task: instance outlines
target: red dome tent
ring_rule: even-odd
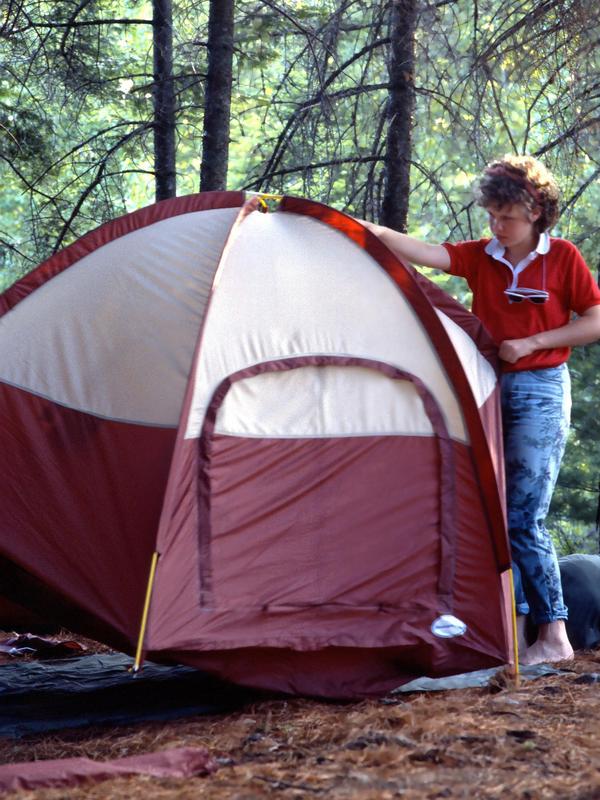
[[[158,557],[143,645],[149,658],[189,663],[245,685],[332,697],[351,697],[387,690],[418,674],[441,675],[511,662],[513,656],[507,574],[509,555],[502,501],[501,440],[494,349],[476,319],[434,285],[402,263],[357,222],[323,205],[286,196],[275,213],[259,214],[257,198],[226,192],[200,194],[162,202],[103,225],[44,263],[0,296],[0,458],[1,470],[0,577],[6,598],[83,633],[132,652],[137,642],[153,552]]]

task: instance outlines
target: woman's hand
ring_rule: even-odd
[[[383,231],[383,227],[373,222],[358,218],[354,218],[359,222],[366,228],[376,235],[380,235]]]
[[[537,348],[532,337],[512,340],[504,340],[501,344],[499,350],[499,355],[500,359],[509,363],[516,363],[519,359],[529,355],[534,352]]]

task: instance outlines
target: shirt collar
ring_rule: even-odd
[[[549,252],[551,243],[549,233],[545,231],[540,234],[536,248],[530,255],[544,255]],[[495,237],[489,241],[485,248],[485,252],[495,258],[499,259],[504,256],[505,249]]]
[[[550,251],[550,235],[546,232],[542,232],[539,237],[536,248],[527,255],[514,267],[504,256],[505,249],[495,237],[489,241],[485,248],[485,252],[498,261],[506,265],[511,271],[513,275],[511,286],[516,285],[520,273],[539,255],[545,256]]]

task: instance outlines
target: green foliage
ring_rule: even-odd
[[[600,254],[598,128],[599,14],[588,1],[480,0],[476,3],[421,3],[415,43],[415,105],[411,163],[410,231],[432,241],[480,237],[486,230],[485,216],[471,202],[471,184],[487,160],[509,151],[540,154],[558,177],[563,190],[563,213],[556,233],[574,241],[594,268]],[[152,3],[147,0],[56,0],[23,0],[0,10],[0,175],[4,190],[0,199],[0,290],[54,251],[109,218],[154,201],[152,129],[153,107]],[[388,86],[389,0],[238,0],[229,171],[229,187],[309,196],[366,218],[379,217],[385,177]],[[600,467],[598,414],[600,348],[579,348],[572,360],[574,394],[573,433],[551,513],[552,528],[567,550],[594,523]],[[177,182],[180,195],[198,190],[202,136],[208,3],[174,0],[174,67],[177,98]],[[461,302],[470,303],[464,283],[445,274],[432,277]]]
[[[598,412],[598,399],[600,395],[600,374],[598,367],[600,360],[600,342],[590,346],[575,349],[570,361],[570,369],[573,386],[572,428],[567,453],[560,474],[551,509],[550,526],[559,542],[578,542],[588,551],[598,552],[598,542],[595,533],[590,533],[594,529],[598,504],[600,500],[600,456],[598,445],[600,438],[600,416]]]

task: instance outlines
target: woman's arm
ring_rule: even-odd
[[[450,258],[448,252],[442,245],[430,244],[398,232],[386,227],[362,220],[358,220],[371,231],[397,256],[411,262],[419,265],[448,271],[450,267]]]
[[[560,347],[568,347],[590,343],[600,339],[600,305],[596,305],[589,308],[579,317],[568,324],[559,328],[544,331],[522,339],[506,340],[501,343],[499,353],[501,359],[513,364],[521,358],[541,349],[550,349]]]

